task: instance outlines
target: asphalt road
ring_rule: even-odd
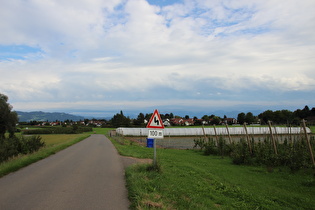
[[[94,134],[90,137],[62,151],[43,160],[37,162],[14,173],[12,173],[0,179],[0,210],[35,209],[45,210],[48,209],[70,209],[74,210],[79,209],[114,209],[112,210],[128,209],[130,203],[127,198],[127,190],[125,186],[124,171],[122,161],[116,150],[110,141],[103,135]]]

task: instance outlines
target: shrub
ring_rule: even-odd
[[[239,142],[233,145],[231,153],[231,155],[230,155],[234,164],[240,165],[241,164],[251,164],[252,162],[251,158],[251,154],[250,154],[248,146],[245,140],[241,138]]]
[[[274,149],[273,143],[269,137],[265,137],[263,141],[259,139],[258,141],[251,140],[251,150],[250,152],[248,143],[245,139],[241,138],[239,142],[230,144],[228,145],[226,141],[221,135],[217,143],[213,138],[208,138],[207,142],[203,137],[194,140],[194,148],[200,148],[200,150],[203,150],[205,155],[211,155],[230,156],[233,163],[239,165],[243,164],[250,165],[262,165],[266,166],[271,169],[274,167],[282,166],[286,166],[293,172],[303,168],[312,168],[312,161],[310,160],[309,149],[305,139],[300,137],[295,137],[292,142],[288,143],[288,139],[284,139],[283,143],[275,142],[277,150],[277,155]],[[313,135],[310,140],[311,145],[315,155],[315,138]]]
[[[47,134],[76,134],[86,132],[91,132],[93,128],[89,127],[82,127],[75,125],[71,127],[50,127],[37,129],[23,130],[23,134],[26,135]]]
[[[212,139],[214,138],[208,138],[208,142],[206,142],[204,147],[205,149],[204,154],[207,155],[218,155],[218,147],[216,146],[216,142]]]
[[[310,168],[312,167],[306,141],[303,139],[294,140],[294,142],[290,145],[286,139],[282,144],[276,142],[277,154],[275,152],[272,143],[268,137],[262,142],[258,141],[253,148],[253,152],[254,153],[250,154],[247,147],[247,144],[242,140],[237,144],[233,147],[231,155],[234,164],[240,164],[263,165],[270,167],[285,166],[291,169],[291,171],[296,171],[302,168]]]
[[[205,139],[201,137],[200,137],[197,139],[192,140],[194,141],[194,147],[192,148],[200,148],[200,150],[204,150],[203,149],[205,146]]]
[[[40,136],[19,137],[13,136],[15,137],[7,138],[1,138],[0,141],[0,163],[20,154],[25,154],[32,153],[38,150],[42,147],[46,145],[45,144]]]

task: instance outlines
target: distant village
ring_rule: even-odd
[[[218,125],[223,124],[234,125],[238,124],[238,123],[237,119],[233,118],[228,118],[220,119],[220,121],[217,121],[217,119],[211,119],[207,120],[194,118],[182,118],[176,117],[178,118],[166,119],[163,120],[164,126],[168,127],[173,126],[184,126],[205,125],[211,125],[215,124]],[[94,120],[84,119],[86,120],[75,121],[69,120],[63,121],[59,121],[57,120],[52,122],[44,121],[46,122],[32,121],[28,123],[20,123],[23,124],[28,124],[41,127],[42,126],[66,126],[79,125],[83,126],[102,127],[107,127],[111,125],[111,121],[109,120],[102,120],[92,119]],[[145,118],[142,125],[145,126],[148,121]],[[131,120],[130,125],[133,125],[133,120]]]
[[[302,109],[298,109],[293,112],[288,110],[279,110],[275,111],[267,110],[261,113],[257,116],[254,116],[251,112],[238,114],[237,118],[229,118],[225,114],[223,118],[213,115],[205,115],[200,118],[194,117],[192,118],[187,115],[183,117],[173,115],[173,113],[167,114],[161,114],[161,118],[165,126],[189,126],[212,125],[242,125],[245,123],[249,125],[265,125],[269,122],[280,125],[299,125],[302,119],[305,119],[308,124],[311,125],[315,124],[315,106],[311,110],[307,105]],[[145,114],[141,113],[134,119],[124,115],[124,114],[121,110],[120,113],[115,114],[111,119],[95,119],[71,120],[39,121],[20,122],[20,125],[45,126],[63,126],[65,127],[75,125],[98,127],[145,127],[152,114]]]

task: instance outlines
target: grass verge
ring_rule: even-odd
[[[160,170],[150,170],[151,165],[137,165],[127,168],[126,173],[127,186],[132,209],[152,209],[156,208],[163,209],[252,209],[314,209],[315,203],[315,184],[314,175],[309,171],[302,171],[292,174],[286,168],[274,169],[271,174],[266,168],[260,167],[231,165],[231,158],[222,158],[214,156],[204,156],[199,151],[189,150],[157,149],[158,161]],[[120,154],[130,156],[145,158],[152,158],[154,149],[143,147],[129,141],[119,141],[121,143],[113,142]]]
[[[46,145],[44,148],[42,148],[38,151],[31,154],[18,156],[10,160],[0,164],[0,177],[1,177],[5,175],[18,170],[21,168],[31,164],[39,160],[43,159],[64,149],[80,141],[81,141],[89,136],[89,134],[74,134],[64,135],[60,134],[62,135],[42,135],[42,140],[45,141]]]

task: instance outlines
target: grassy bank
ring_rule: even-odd
[[[46,146],[42,148],[38,151],[31,154],[25,155],[21,155],[17,157],[15,157],[8,161],[0,164],[0,177],[1,177],[7,174],[15,171],[19,169],[37,161],[43,159],[80,141],[88,137],[90,135],[88,134],[61,134],[59,135],[42,135],[42,140],[45,142]]]
[[[199,151],[187,150],[157,149],[157,153],[161,171],[160,172],[148,170],[148,165],[138,165],[130,167],[126,171],[126,176],[129,195],[133,209],[147,209],[151,208],[174,209],[213,209],[217,208],[228,209],[314,209],[315,203],[315,184],[314,177],[311,171],[302,171],[292,174],[286,169],[273,169],[273,172],[269,172],[266,168],[260,167],[232,165],[230,158],[222,158],[214,156],[204,156]],[[124,155],[132,156],[142,158],[152,158],[153,154],[153,149],[139,146],[132,142],[119,140],[122,143],[113,142],[120,153]]]

